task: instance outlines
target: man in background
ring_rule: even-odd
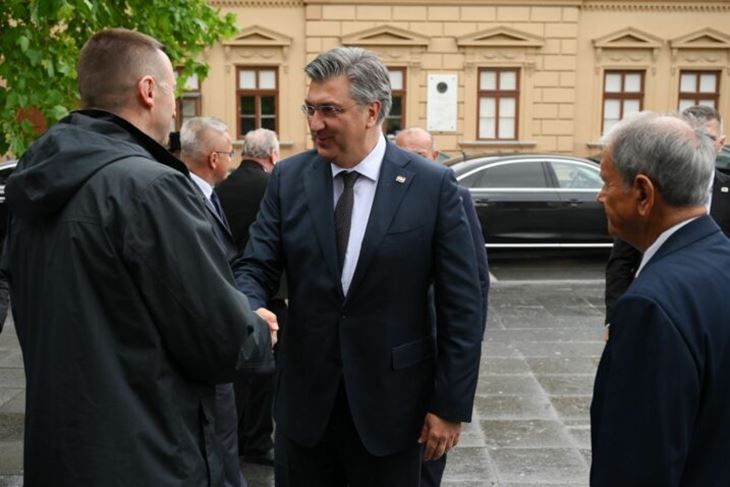
[[[215,191],[219,197],[231,228],[231,232],[237,248],[242,252],[248,242],[249,228],[255,220],[272,171],[279,158],[279,144],[275,132],[263,128],[247,132],[244,138],[242,148],[242,160],[238,168],[225,180],[216,186]],[[272,439],[273,427],[272,412],[273,372],[266,374],[248,374],[237,377],[234,383],[238,416],[238,445],[239,453],[245,461],[258,464],[273,465],[273,443]],[[265,306],[276,315],[280,329],[284,328],[286,323],[286,293],[285,282],[281,282],[279,292]]]
[[[229,226],[213,187],[226,178],[234,152],[227,125],[222,121],[212,117],[195,117],[187,120],[183,123],[180,134],[181,158],[190,171],[190,177],[199,189],[204,201],[209,219],[218,243],[230,263],[239,254],[232,238]],[[242,487],[246,485],[239,466],[236,405],[232,383],[216,385],[215,412],[215,432],[222,449],[223,465],[225,472],[225,487]],[[209,306],[217,306],[212,301]]]
[[[459,194],[461,198],[461,202],[468,220],[471,235],[476,253],[476,261],[481,291],[482,303],[482,333],[484,333],[487,317],[489,281],[488,263],[482,229],[470,193],[466,188],[459,186]],[[439,154],[432,136],[427,130],[417,127],[403,129],[397,133],[395,140],[397,146],[435,162],[437,161]],[[435,487],[440,486],[446,464],[446,453],[438,459],[423,462],[421,472],[421,487]],[[435,337],[438,328],[434,315],[433,332]]]
[[[6,249],[13,311],[27,377],[23,482],[26,486],[133,485],[223,486],[223,467],[213,428],[215,384],[232,381],[244,342],[256,333],[269,340],[268,326],[250,310],[247,299],[235,288],[229,265],[211,230],[203,200],[190,179],[186,167],[165,149],[175,110],[175,75],[163,45],[147,35],[124,29],[107,29],[96,34],[82,47],[77,72],[83,110],[72,112],[37,140],[23,156],[7,183],[6,194],[10,215]]]
[[[716,152],[703,126],[692,126],[683,118],[644,112],[618,123],[607,136],[600,172],[604,183],[597,199],[605,207],[609,232],[643,253],[634,280],[611,311],[611,333],[598,366],[591,409],[592,464],[590,479],[592,487],[637,486],[695,486],[724,485],[730,475],[726,452],[730,450],[730,338],[728,289],[730,285],[730,242],[706,211],[708,183],[713,173]]]

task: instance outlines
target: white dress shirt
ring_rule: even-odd
[[[348,243],[341,276],[342,293],[347,294],[357,263],[373,203],[379,175],[386,148],[386,140],[382,135],[373,150],[359,163],[351,169],[344,169],[331,162],[331,167],[333,179],[333,212],[339,198],[343,191],[344,184],[341,178],[336,177],[341,171],[356,171],[359,175],[353,187],[353,206]]]
[[[213,189],[209,183],[192,172],[189,172],[191,178],[197,185],[201,190],[207,199],[210,200],[211,195],[213,191]]]
[[[676,224],[663,232],[659,236],[647,249],[643,254],[641,262],[635,274],[636,278],[645,265],[656,253],[671,235],[687,224],[699,217],[694,217]]]

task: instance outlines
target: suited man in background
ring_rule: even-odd
[[[482,306],[482,333],[485,329],[487,317],[489,282],[488,264],[483,233],[469,190],[459,185],[459,193],[462,205],[468,220],[470,228],[470,232],[476,252],[476,261],[481,290]],[[395,142],[397,146],[435,162],[438,158],[440,152],[436,149],[432,134],[418,126],[401,130],[396,135]],[[421,473],[421,487],[435,487],[440,486],[446,464],[446,453],[438,459],[423,462]],[[437,326],[434,322],[434,332],[438,331]]]
[[[610,323],[610,313],[615,303],[630,285],[641,259],[641,252],[625,241],[616,238],[606,266],[606,285],[605,289],[606,323]],[[715,170],[710,189],[710,196],[707,202],[707,206],[710,214],[726,235],[730,236],[730,176]],[[722,118],[718,111],[711,107],[700,105],[696,105],[683,110],[682,116],[693,122],[704,126],[705,134],[712,142],[717,155],[721,151],[726,139],[723,128]]]
[[[688,486],[725,485],[730,475],[726,452],[730,450],[730,331],[727,325],[730,307],[727,295],[730,284],[730,242],[706,211],[707,188],[714,169],[715,151],[703,125],[693,127],[683,118],[644,112],[617,125],[608,135],[600,171],[604,185],[597,198],[606,210],[609,232],[643,252],[635,280],[615,304],[611,317],[611,333],[598,366],[591,409],[592,463],[591,486]]]
[[[212,188],[226,178],[234,152],[227,126],[223,121],[212,117],[195,117],[187,120],[183,123],[180,136],[181,158],[190,171],[190,176],[202,195],[217,242],[230,262],[239,254],[234,242],[225,216]],[[245,487],[246,483],[239,466],[236,405],[232,383],[216,385],[215,416],[215,434],[222,448],[226,487]]]
[[[280,340],[274,395],[276,486],[418,487],[422,459],[436,459],[458,443],[462,421],[470,421],[477,379],[481,344],[481,301],[472,240],[452,172],[386,142],[380,127],[392,104],[387,68],[373,53],[359,48],[340,47],[319,55],[304,69],[311,80],[303,108],[315,148],[276,164],[241,264],[234,272],[238,286],[248,296],[254,308],[263,307],[276,290],[278,276],[286,270],[289,295],[289,320]],[[429,311],[432,305],[428,290],[433,286],[439,331],[435,340],[430,330]]]
[[[248,242],[250,225],[255,221],[271,172],[279,158],[279,145],[276,133],[268,129],[260,128],[247,133],[244,138],[242,148],[242,160],[238,168],[223,181],[216,186],[215,191],[218,195],[231,228],[231,233],[237,248],[243,250]],[[271,411],[273,391],[273,372],[269,374],[247,375],[238,377],[234,384],[238,417],[238,452],[245,461],[267,465],[273,465],[273,424]],[[279,291],[265,306],[275,314],[280,328],[285,327],[287,310],[285,282],[281,283]]]

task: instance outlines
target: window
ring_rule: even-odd
[[[558,181],[559,187],[565,189],[583,189],[600,190],[603,184],[598,167],[594,168],[588,167],[582,164],[558,161],[550,161]]]
[[[183,123],[188,119],[201,115],[201,96],[199,80],[196,75],[192,75],[186,79],[182,96],[176,99],[176,113],[175,126],[171,131],[179,131]],[[181,69],[177,69],[175,74],[177,80],[181,73]]]
[[[683,71],[680,73],[679,90],[679,97],[678,110],[681,111],[691,106],[698,105],[706,105],[717,109],[719,96],[719,89],[720,71]]]
[[[606,133],[617,123],[627,115],[641,111],[643,106],[644,88],[644,71],[606,71],[604,81],[602,133]]]
[[[238,72],[237,95],[238,129],[238,135],[241,139],[248,131],[260,128],[265,128],[278,132],[278,74],[276,68],[267,68],[239,67]]]
[[[519,68],[489,68],[479,70],[479,87],[478,96],[479,100],[478,139],[507,140],[517,139],[519,88]]]
[[[531,161],[517,161],[519,162],[498,163],[476,171],[459,180],[460,185],[470,188],[548,188],[542,163]]]
[[[390,113],[383,122],[383,132],[387,135],[394,135],[399,131],[406,127],[405,123],[405,72],[405,68],[388,68],[392,94],[392,107]]]

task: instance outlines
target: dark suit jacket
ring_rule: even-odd
[[[634,274],[641,261],[641,252],[626,242],[616,238],[606,266],[606,282],[605,291],[606,321],[610,323],[610,313],[613,306],[632,282]],[[715,170],[710,214],[725,234],[730,236],[730,176]]]
[[[488,303],[488,296],[490,281],[487,256],[482,228],[469,190],[465,187],[459,186],[459,194],[461,198],[463,208],[469,224],[472,240],[476,254],[476,262],[481,291],[482,316],[481,320],[482,324],[482,333],[484,333],[487,319]]]
[[[284,160],[275,167],[240,267],[234,272],[238,286],[248,296],[254,309],[267,303],[280,272],[285,269],[289,282],[289,320],[279,342],[274,411],[277,429],[304,446],[316,445],[327,425],[339,385],[343,382],[355,426],[367,450],[374,455],[388,455],[415,444],[427,410],[451,421],[470,421],[478,373],[481,336],[481,307],[473,245],[453,174],[448,169],[401,150],[388,142],[356,270],[347,297],[342,293],[335,241],[331,164],[311,151]],[[430,332],[428,288],[434,285],[439,331],[435,341]]]
[[[238,168],[229,175],[226,179],[216,186],[215,190],[219,197],[228,221],[236,247],[242,251],[248,240],[250,225],[255,221],[259,206],[265,192],[269,177],[260,164],[251,160],[243,160]]]
[[[703,216],[681,228],[666,241],[615,305],[611,334],[598,367],[591,410],[592,455],[591,485],[595,487],[668,486],[725,486],[730,479],[730,358],[730,298],[730,242],[709,216]]]

